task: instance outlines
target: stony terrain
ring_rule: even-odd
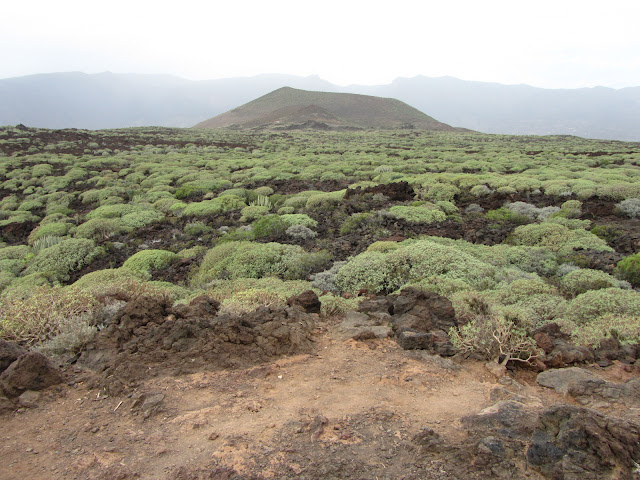
[[[415,351],[392,332],[412,321],[414,330],[428,329],[435,335],[440,324],[449,322],[446,298],[406,292],[400,297],[375,297],[344,317],[319,318],[313,298],[302,296],[281,309],[260,309],[236,323],[230,318],[218,318],[216,302],[201,298],[177,309],[150,298],[139,298],[120,306],[109,323],[78,358],[58,358],[59,368],[36,353],[24,353],[3,343],[1,386],[9,397],[0,420],[4,466],[0,479],[161,479],[375,478],[380,479],[529,478],[636,478],[640,447],[640,383],[635,359],[614,360],[605,369],[593,363],[539,373],[532,369],[510,369],[503,375],[477,361],[434,355],[434,350],[447,351],[436,344]]]

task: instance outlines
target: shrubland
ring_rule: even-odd
[[[373,131],[336,132],[332,131],[254,132],[143,128],[89,132],[2,129],[0,133],[0,336],[31,345],[42,345],[60,336],[58,345],[81,345],[95,328],[95,313],[109,306],[110,298],[147,293],[185,302],[203,292],[222,302],[223,310],[241,314],[262,305],[284,305],[288,296],[313,288],[321,298],[323,315],[335,315],[357,307],[365,294],[387,294],[410,286],[449,297],[464,327],[450,333],[460,350],[482,352],[483,356],[526,360],[535,354],[530,333],[548,322],[556,322],[579,343],[596,346],[612,335],[625,344],[639,341],[640,271],[637,218],[640,213],[640,145],[566,137],[539,137],[484,135],[471,132]],[[395,196],[382,188],[402,182],[412,194]]]

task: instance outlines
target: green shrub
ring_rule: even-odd
[[[355,213],[353,214],[343,222],[340,228],[340,235],[346,235],[352,233],[358,230],[366,224],[372,218],[373,214],[368,212],[362,212],[360,213]]]
[[[268,186],[262,186],[264,187],[259,187],[253,190],[253,194],[254,193],[258,196],[267,196],[267,197],[273,194],[274,193],[274,189]]]
[[[578,344],[589,346],[594,348],[598,348],[604,339],[613,338],[617,339],[622,345],[633,345],[640,344],[640,316],[636,315],[621,315],[614,313],[610,313],[602,316],[595,321],[589,323],[584,325],[576,326],[571,333],[572,339]]]
[[[74,236],[77,238],[86,238],[96,240],[96,241],[105,240],[117,234],[127,230],[127,228],[123,225],[119,219],[112,219],[94,218],[88,220],[76,228]]]
[[[496,268],[454,247],[442,245],[429,240],[403,242],[398,248],[385,254],[376,251],[363,253],[353,258],[336,274],[336,282],[341,290],[354,293],[362,289],[366,289],[373,293],[396,290],[407,284],[438,276],[464,281],[474,288],[483,289],[495,286]]]
[[[632,290],[622,290],[618,288],[604,288],[606,289],[591,290],[579,295],[570,302],[564,315],[564,318],[578,326],[589,324],[593,322],[598,322],[601,318],[613,313],[623,316],[640,316],[640,293]]]
[[[584,293],[590,290],[596,290],[606,288],[613,288],[618,287],[619,282],[612,276],[602,271],[589,269],[577,269],[565,275],[561,279],[560,284],[563,290],[568,294],[574,296]]]
[[[356,310],[365,297],[359,297],[345,298],[331,294],[327,294],[319,297],[321,304],[321,315],[328,316],[341,315],[349,311]]]
[[[164,219],[164,214],[152,209],[144,209],[123,215],[120,219],[120,224],[127,229],[136,229],[155,223],[159,222]]]
[[[625,280],[636,286],[640,286],[640,253],[636,253],[622,259],[616,266],[615,273]]]
[[[233,280],[220,280],[213,282],[206,295],[221,302],[221,311],[234,314],[240,314],[252,311],[262,306],[285,306],[288,298],[301,293],[310,289],[310,283],[303,281],[285,281],[272,277],[267,278],[255,279],[244,278]]]
[[[531,222],[531,218],[528,216],[514,212],[513,210],[506,207],[502,207],[495,210],[491,210],[486,213],[487,218],[493,221],[504,222],[509,222],[522,225],[526,224]]]
[[[22,260],[29,256],[31,252],[31,248],[26,245],[15,245],[17,246],[12,246],[0,248],[0,260],[12,259],[18,259]]]
[[[198,273],[196,281],[202,284],[215,279],[258,278],[269,276],[276,276],[286,280],[303,279],[326,263],[329,257],[327,252],[308,253],[301,247],[293,245],[285,245],[277,243],[270,243],[262,244],[244,241],[223,243],[209,250],[203,260]]]
[[[268,214],[270,210],[270,207],[262,206],[247,206],[241,210],[241,217],[240,221],[245,222],[250,222],[258,219]]]
[[[576,230],[572,230],[563,225],[545,222],[545,223],[520,226],[516,228],[509,239],[510,244],[543,247],[562,255],[570,255],[574,249],[591,249],[599,251],[613,251],[604,241],[591,233],[581,229]]]
[[[55,222],[53,223],[49,223],[40,226],[34,229],[30,234],[28,238],[28,242],[31,246],[37,239],[48,236],[56,236],[63,237],[70,231],[71,225],[67,223]]]
[[[422,223],[427,224],[445,221],[446,219],[446,214],[441,210],[434,206],[430,209],[427,205],[418,207],[397,205],[390,208],[389,212],[393,217],[403,219],[412,223]]]
[[[273,236],[278,236],[284,234],[287,228],[287,225],[283,218],[275,214],[270,215],[258,219],[252,224],[254,237],[255,239]]]
[[[79,289],[94,290],[99,293],[101,288],[109,284],[118,283],[122,284],[131,280],[141,281],[149,277],[145,273],[147,272],[121,268],[115,269],[105,269],[99,270],[85,274],[72,284],[73,289]]]
[[[176,191],[174,195],[176,199],[182,200],[186,199],[190,199],[204,195],[208,191],[205,188],[196,184],[186,184],[179,187]]]
[[[103,252],[96,248],[92,240],[80,238],[70,238],[62,241],[48,248],[41,250],[31,261],[25,270],[25,274],[40,273],[44,273],[56,281],[64,281],[68,280],[71,273],[80,269],[89,264]]]
[[[172,263],[180,259],[178,255],[170,251],[155,249],[151,249],[138,252],[127,259],[122,266],[122,268],[137,272],[150,273],[155,270],[159,270],[167,267]]]
[[[190,236],[196,237],[210,232],[212,231],[212,228],[208,226],[201,222],[192,222],[186,224],[184,228],[184,233]]]
[[[280,216],[287,227],[297,225],[301,225],[312,229],[317,227],[318,223],[307,215],[305,214],[285,214]]]
[[[294,207],[286,206],[279,209],[278,209],[277,213],[282,216],[289,214],[293,214],[295,211]]]
[[[327,211],[332,209],[343,200],[346,193],[346,189],[339,191],[315,194],[310,196],[307,201],[305,207],[309,210],[314,210]],[[285,207],[287,204],[285,201]]]

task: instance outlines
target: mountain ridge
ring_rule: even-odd
[[[640,86],[617,89],[602,87],[574,89],[545,89],[528,85],[505,85],[488,82],[473,82],[450,77],[426,77],[398,78],[389,84],[368,86],[359,85],[341,86],[331,84],[316,75],[305,77],[275,74],[212,80],[189,80],[169,75],[66,72],[0,79],[0,125],[23,124],[36,127],[97,129],[142,126],[188,127],[239,106],[283,86],[309,90],[360,94],[395,98],[447,124],[488,133],[545,135],[557,134],[616,140],[640,141]]]

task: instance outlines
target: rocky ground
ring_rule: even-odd
[[[601,367],[590,356],[571,367],[545,370],[520,369],[494,373],[481,362],[447,357],[451,352],[439,332],[454,318],[441,296],[408,294],[375,298],[345,317],[319,318],[312,298],[301,298],[285,309],[262,309],[239,320],[218,315],[216,302],[202,297],[178,309],[144,297],[120,306],[85,352],[75,358],[57,359],[58,366],[36,353],[26,353],[5,343],[0,350],[0,383],[6,397],[0,401],[0,432],[3,466],[0,470],[1,479],[345,479],[555,478],[560,479],[638,478],[640,454],[640,383],[636,361],[628,355]],[[569,349],[549,331],[538,337],[552,359],[554,348]]]

